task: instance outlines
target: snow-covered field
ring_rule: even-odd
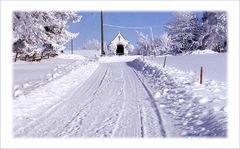
[[[199,84],[199,75],[195,68],[194,64],[181,68],[180,61],[173,57],[167,59],[167,67],[162,69],[162,58],[153,59],[149,58],[143,62],[139,56],[123,56],[101,57],[97,61],[95,56],[94,60],[77,55],[64,54],[56,59],[52,59],[44,62],[28,64],[21,62],[14,64],[14,69],[19,70],[14,72],[14,79],[19,81],[14,83],[14,98],[13,102],[14,120],[14,136],[21,137],[158,137],[201,136],[224,137],[227,135],[227,111],[226,79],[205,79],[203,85]],[[19,75],[24,76],[25,71],[21,70],[28,68],[30,72],[38,69],[45,77],[41,78],[37,73],[30,76],[38,85],[32,86],[29,80],[21,81]],[[207,65],[205,61],[217,61],[221,59],[221,65],[225,60],[225,55],[212,54],[212,57],[208,55],[199,56]],[[177,57],[190,64],[193,60],[197,61],[196,56],[189,56]],[[226,72],[223,67],[215,64],[214,69],[221,69]],[[178,67],[170,67],[171,64]],[[59,61],[59,63],[54,63],[54,61]],[[214,63],[208,63],[209,66]]]
[[[17,61],[13,66],[13,74],[14,74],[13,78],[14,84],[21,84],[25,83],[29,81],[37,81],[44,78],[46,74],[51,73],[54,69],[62,66],[67,65],[75,61],[73,60],[68,60],[62,61],[62,60],[57,58],[57,59],[46,60],[41,62],[42,63],[37,62],[33,62]]]
[[[166,67],[174,67],[183,71],[191,73],[191,72],[195,73],[199,73],[200,71],[200,67],[203,66],[203,75],[204,79],[208,79],[215,80],[223,82],[226,82],[227,80],[227,54],[225,53],[219,53],[221,54],[215,53],[217,54],[203,54],[197,55],[197,54],[182,56],[167,56],[166,65]],[[156,58],[147,58],[148,60],[152,60],[162,65],[163,65],[164,57],[158,57]]]
[[[85,57],[78,55],[63,54],[55,58],[44,60],[40,62],[32,62],[18,61],[13,64],[13,80],[14,92],[14,96],[20,96],[18,95],[32,90],[49,82],[66,74],[70,71],[75,69],[81,65],[89,63],[88,62],[88,61]]]

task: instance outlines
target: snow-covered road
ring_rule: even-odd
[[[227,134],[227,89],[225,83],[206,79],[203,84],[199,84],[199,75],[196,73],[188,73],[172,67],[162,68],[162,65],[153,61],[149,60],[142,61],[139,56],[128,56],[120,57],[118,56],[114,57],[103,57],[95,61],[82,60],[78,57],[75,62],[68,66],[72,69],[64,71],[61,76],[54,78],[27,92],[23,89],[22,94],[16,94],[17,90],[15,91],[13,103],[13,122],[14,126],[13,131],[15,137],[132,137],[194,137],[200,136],[219,137],[225,137]]]
[[[68,95],[68,99],[65,99],[64,102],[58,104],[26,125],[20,126],[15,131],[15,136],[28,137],[166,137],[166,134],[161,116],[152,94],[133,68],[129,67],[126,62],[103,62],[84,84],[79,86]]]

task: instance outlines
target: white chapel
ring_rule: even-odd
[[[121,33],[119,32],[114,39],[110,42],[109,47],[109,48],[114,55],[128,55],[128,51],[127,46],[129,43],[129,41],[125,39]]]

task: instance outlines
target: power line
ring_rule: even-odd
[[[140,26],[133,26],[135,27],[131,26],[132,27],[128,26],[123,26],[108,24],[102,24],[105,26],[118,28],[127,29],[134,29],[132,30],[141,29],[149,29],[155,27],[161,27],[165,25],[156,25],[148,26],[144,26],[138,27]]]
[[[149,29],[145,27],[133,27],[121,26],[109,24],[104,24],[104,26],[112,27],[116,28],[127,29],[134,29],[132,30],[139,29]]]

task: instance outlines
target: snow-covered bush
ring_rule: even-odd
[[[20,55],[26,54],[30,53],[35,52],[38,47],[42,47],[43,48],[42,52],[45,54],[55,54],[59,51],[61,51],[65,48],[64,46],[67,42],[73,38],[74,38],[79,34],[72,33],[67,30],[68,28],[67,24],[69,21],[78,22],[80,21],[81,17],[74,12],[70,11],[27,11],[29,12],[23,11],[14,11],[13,14],[13,53],[20,53]]]
[[[126,48],[129,54],[134,54],[134,48],[135,48],[133,44],[128,43],[125,48]]]
[[[111,44],[108,45],[108,50],[112,52],[113,54],[113,51],[117,49],[117,48],[116,44],[111,43]]]

